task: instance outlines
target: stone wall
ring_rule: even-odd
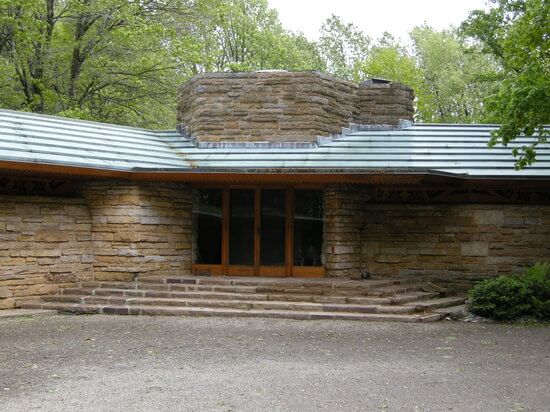
[[[56,197],[0,195],[0,309],[13,308],[17,302],[43,295],[57,293],[60,287],[72,286],[76,281],[93,279],[93,259],[91,239],[91,217],[84,199],[80,197]]]
[[[550,205],[455,203],[374,203],[372,188],[349,185],[331,185],[325,190],[325,244],[324,248],[327,277],[357,278],[363,276],[413,276],[442,283],[452,288],[463,289],[482,278],[521,272],[526,267],[540,260],[550,260]]]
[[[365,222],[362,234],[362,259],[369,274],[377,275],[411,275],[425,277],[448,284],[453,283],[458,287],[464,287],[481,278],[520,272],[523,268],[540,260],[550,259],[550,205],[463,204],[419,204],[389,203],[385,204],[365,203]]]
[[[326,273],[326,277],[336,277],[357,279],[361,277],[361,234],[363,226],[364,192],[358,187],[351,185],[329,185],[324,192],[324,252]]]
[[[96,280],[106,280],[129,281],[140,275],[189,275],[191,267],[192,229],[192,193],[188,186],[180,184],[155,183],[109,182],[92,182],[84,185],[82,191],[88,203],[92,220],[92,238],[94,254],[94,275]]]
[[[191,190],[188,186],[179,184],[96,181],[74,184],[73,196],[0,195],[0,309],[12,308],[27,299],[32,299],[42,295],[57,293],[60,288],[72,286],[81,281],[90,280],[132,280],[138,275],[190,275],[191,260],[192,214]]]
[[[178,123],[184,126],[187,133],[203,142],[216,141],[258,141],[315,142],[317,137],[341,133],[341,129],[351,123],[398,125],[399,119],[412,120],[413,110],[413,92],[409,87],[389,82],[367,82],[359,84],[334,78],[317,72],[302,72],[270,71],[269,72],[215,73],[198,75],[183,85],[179,92]]]

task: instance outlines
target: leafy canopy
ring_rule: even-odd
[[[490,145],[502,144],[506,146],[522,134],[533,139],[531,144],[513,148],[513,154],[518,157],[516,168],[523,168],[533,163],[536,157],[536,146],[547,141],[548,132],[543,125],[550,123],[550,2],[546,0],[492,0],[493,6],[489,11],[473,11],[462,26],[464,34],[478,43],[485,52],[493,56],[497,60],[501,70],[497,89],[486,101],[488,112],[502,125],[493,135]]]

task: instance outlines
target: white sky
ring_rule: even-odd
[[[279,17],[285,28],[295,31],[301,31],[311,40],[317,40],[322,22],[332,14],[338,15],[346,23],[351,22],[357,26],[374,40],[379,38],[385,30],[404,41],[408,41],[408,33],[413,27],[426,23],[435,29],[440,30],[452,26],[457,26],[467,17],[470,10],[487,8],[487,0],[268,0],[271,7],[278,11]]]

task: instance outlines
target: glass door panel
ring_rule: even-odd
[[[307,266],[322,266],[322,262],[321,258],[322,254],[323,224],[323,212],[322,191],[318,190],[295,190],[294,206],[294,234],[293,261],[294,267]]]
[[[202,189],[197,191],[198,198],[196,202],[194,211],[196,222],[197,231],[196,246],[196,264],[222,265],[222,228],[223,204],[222,200],[224,192],[220,189]]]
[[[263,266],[279,266],[284,267],[286,263],[286,190],[282,189],[262,189],[260,201],[261,205],[260,218],[260,264]]]
[[[254,214],[255,210],[254,189],[230,189],[229,226],[229,265],[254,266],[254,246],[255,224]]]

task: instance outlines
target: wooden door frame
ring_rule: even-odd
[[[294,246],[294,196],[295,190],[306,189],[323,190],[321,185],[300,185],[296,186],[282,185],[254,185],[248,184],[238,185],[228,184],[222,185],[208,184],[194,187],[194,189],[222,189],[222,227],[221,264],[217,265],[209,264],[192,264],[192,273],[202,275],[249,276],[305,277],[325,277],[325,266],[308,267],[294,266],[293,262]],[[254,190],[254,262],[253,266],[243,265],[229,265],[230,218],[230,193],[232,189]],[[261,191],[270,189],[285,190],[285,266],[261,266]]]

